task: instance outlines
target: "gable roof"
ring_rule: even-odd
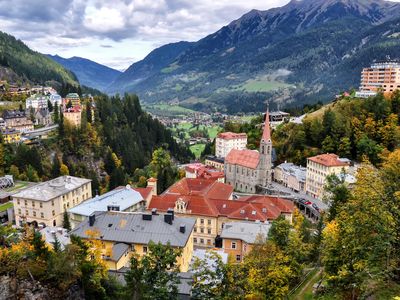
[[[256,169],[259,163],[260,157],[260,155],[258,151],[254,150],[247,150],[249,149],[242,150],[232,149],[228,154],[225,159],[226,163],[229,164],[238,165],[249,168],[254,169]]]
[[[256,242],[259,237],[266,239],[268,236],[269,231],[272,225],[268,223],[254,222],[232,222],[230,223],[225,223],[221,233],[221,238],[236,239],[241,240],[247,243],[252,244]]]
[[[217,138],[226,140],[237,139],[247,139],[247,134],[245,133],[240,133],[226,132],[222,132],[224,133],[219,133],[217,136]]]
[[[329,167],[340,166],[347,166],[350,164],[346,161],[348,160],[344,160],[340,159],[338,155],[330,153],[331,154],[327,153],[328,154],[323,154],[312,157],[309,157],[308,160],[312,161],[319,164]]]

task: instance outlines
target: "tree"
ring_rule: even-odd
[[[54,107],[54,123],[58,124],[59,122],[59,118],[60,112],[57,102],[55,102]]]
[[[4,145],[1,142],[0,144],[0,176],[3,176],[4,174],[4,168],[6,164],[4,157],[5,157]]]
[[[62,163],[60,166],[60,168],[59,172],[61,176],[68,175],[69,175],[69,170],[68,166]]]
[[[280,216],[280,217],[273,221],[272,224],[271,228],[269,232],[268,238],[276,244],[280,249],[284,250],[288,246],[289,240],[289,234],[291,227],[290,223],[282,216]]]
[[[327,220],[330,221],[334,220],[340,211],[340,210],[344,208],[346,204],[350,197],[350,192],[345,183],[345,177],[347,173],[343,172],[338,176],[334,174],[327,176],[326,181],[324,201],[330,204],[330,208],[329,208]]]
[[[18,167],[14,165],[12,165],[11,164],[9,173],[13,176],[14,180],[18,178],[19,178],[20,173]]]
[[[61,166],[60,161],[57,155],[54,155],[53,160],[52,166],[51,173],[52,178],[55,178],[60,176],[60,174]]]
[[[54,238],[54,242],[52,242],[53,247],[53,251],[57,253],[60,253],[62,249],[61,248],[61,244],[56,235]]]
[[[148,246],[148,253],[140,258],[136,255],[133,255],[131,259],[131,266],[125,276],[126,284],[126,289],[128,296],[132,299],[157,299],[162,300],[173,299],[177,299],[178,293],[177,285],[179,282],[178,273],[179,269],[177,263],[177,258],[181,253],[180,251],[170,246],[170,244],[164,245],[160,243],[156,244],[151,241]]]
[[[37,182],[39,181],[39,177],[37,171],[30,165],[28,165],[26,169],[26,175],[29,181],[33,182]]]
[[[52,112],[54,108],[52,103],[48,98],[47,105],[48,103],[48,108],[49,112]]]
[[[33,233],[31,243],[33,247],[33,250],[36,256],[40,258],[44,259],[48,258],[49,254],[49,251],[39,231],[33,229]]]
[[[71,100],[69,100],[66,105],[66,107],[67,109],[72,108],[73,105],[72,104]]]
[[[63,214],[63,228],[69,231],[71,230],[71,226],[69,218],[68,212],[65,210]]]

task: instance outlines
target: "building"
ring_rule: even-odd
[[[260,143],[260,151],[244,149],[246,150],[237,150],[235,149],[231,150],[225,159],[225,182],[233,186],[235,190],[248,193],[255,193],[258,187],[263,187],[268,185],[272,179],[272,145],[269,121],[269,112],[267,111],[265,118],[265,124],[262,137]]]
[[[73,108],[75,106],[80,106],[80,98],[78,94],[76,93],[70,93],[68,94],[67,94],[64,100],[64,105],[67,105],[70,101],[71,103]]]
[[[62,97],[56,93],[51,93],[49,99],[54,108],[55,104],[56,105],[59,107],[61,106],[62,102]]]
[[[81,123],[81,110],[80,106],[73,106],[75,107],[65,109],[63,115],[65,120],[66,120],[72,125],[76,127],[80,127]]]
[[[400,62],[396,61],[385,61],[373,63],[369,68],[364,68],[361,74],[361,83],[360,90],[356,94],[357,97],[367,97],[376,95],[377,92],[381,90],[385,93],[391,93],[396,90],[400,88]]]
[[[290,119],[290,114],[285,112],[280,111],[276,111],[274,112],[270,112],[269,115],[269,119],[271,128],[275,128],[281,124],[282,124],[289,121]]]
[[[181,272],[185,272],[189,269],[189,265],[192,258],[193,248],[193,230],[195,223],[195,219],[178,217],[172,213],[162,214],[151,213],[147,214],[141,213],[141,214],[106,211],[108,212],[97,212],[86,219],[75,228],[71,233],[85,239],[95,239],[101,241],[101,250],[103,259],[106,263],[109,269],[116,270],[129,266],[130,257],[134,253],[141,256],[148,252],[148,246],[150,242],[165,244],[169,243],[172,247],[182,249],[182,254],[178,259],[178,263]]]
[[[206,156],[205,161],[205,165],[208,166],[212,167],[220,171],[224,171],[224,166],[225,162],[224,158],[219,158],[215,156]]]
[[[15,143],[19,143],[21,139],[21,134],[18,130],[14,129],[3,129],[1,132],[3,139],[4,143],[9,144]]]
[[[34,95],[26,99],[26,108],[27,110],[32,109],[36,110],[43,109],[47,109],[48,107],[48,103],[49,97],[42,95]]]
[[[68,210],[69,216],[70,214],[71,226],[74,228],[87,217],[91,215],[97,211],[114,211],[129,212],[142,211],[146,208],[146,204],[144,199],[141,194],[130,187],[130,185],[126,185],[128,186],[115,189],[100,196],[96,195],[96,196]]]
[[[228,222],[239,221],[262,221],[273,220],[282,215],[291,222],[294,205],[291,201],[275,197],[261,196],[257,195],[249,197],[242,197],[237,200],[232,200],[233,196],[233,190],[232,186],[212,180],[183,178],[160,195],[153,197],[148,208],[150,210],[154,209],[163,212],[173,209],[176,215],[196,218],[196,225],[194,229],[194,245],[197,247],[206,247],[211,248],[215,246],[216,239],[220,234],[224,224]]]
[[[324,154],[312,157],[307,159],[306,184],[306,193],[312,196],[312,197],[322,199],[324,194],[324,189],[326,182],[326,177],[333,174],[338,175],[344,171],[348,170],[351,162],[347,159],[340,158],[335,154]]]
[[[35,121],[35,125],[38,125],[47,126],[51,124],[52,124],[52,117],[48,110],[49,109],[42,108],[37,110],[36,111],[34,115]]]
[[[215,156],[221,158],[225,158],[229,153],[232,149],[241,150],[242,150],[246,149],[247,143],[247,134],[245,133],[239,133],[226,132],[222,133],[219,133],[216,138],[216,144],[215,142],[216,151]]]
[[[216,180],[220,182],[224,183],[225,179],[225,175],[223,171],[218,170],[213,167],[204,165],[205,164],[198,163],[194,163],[185,166],[185,170],[186,178],[196,178],[205,179]]]
[[[297,192],[306,192],[306,177],[307,169],[304,167],[298,166],[291,163],[286,163],[286,162],[277,166],[274,170],[274,180],[279,183]]]
[[[46,243],[47,246],[51,249],[53,249],[55,240],[57,239],[60,244],[61,251],[62,250],[64,250],[66,245],[67,246],[71,243],[70,238],[70,236],[67,230],[61,227],[53,227],[49,226],[51,227],[45,227],[39,230],[40,234],[41,233],[42,237]]]
[[[223,250],[237,262],[242,262],[245,255],[247,255],[251,250],[253,246],[257,243],[261,243],[267,239],[268,235],[271,225],[269,222],[265,223],[262,223],[259,221],[255,222],[236,222],[226,223],[223,228],[221,233],[222,245]]]
[[[6,128],[13,129],[20,131],[22,133],[29,132],[33,130],[34,128],[33,122],[29,119],[24,111],[14,110],[3,111],[3,117],[5,124]]]
[[[15,211],[16,225],[21,226],[26,223],[37,226],[41,224],[45,226],[60,226],[62,223],[64,210],[65,211],[92,197],[91,184],[91,180],[87,179],[69,176],[59,176],[61,177],[44,182],[38,184],[13,195],[12,197]]]

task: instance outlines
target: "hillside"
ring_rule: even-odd
[[[75,75],[63,67],[46,56],[32,50],[19,40],[16,39],[12,36],[2,32],[0,32],[0,79],[14,82],[18,81],[23,82],[29,82],[37,84],[43,84],[48,81],[53,81],[60,83],[66,83],[74,85],[78,85]]]
[[[265,11],[253,10],[214,33],[192,44],[186,49],[176,49],[176,57],[169,56],[164,60],[160,57],[159,65],[168,66],[147,72],[133,66],[145,63],[146,59],[133,65],[110,86],[109,91],[114,92],[135,91],[146,103],[179,99],[183,107],[207,110],[214,107],[232,112],[243,111],[259,111],[265,108],[265,99],[284,105],[299,106],[307,102],[328,101],[334,94],[346,89],[358,87],[361,68],[368,65],[375,59],[384,59],[387,54],[397,58],[400,44],[397,26],[400,15],[400,4],[381,0],[320,0],[314,1],[308,0],[298,1],[294,0],[285,6]],[[148,57],[155,56],[162,47],[153,51]],[[172,43],[169,48],[177,47]],[[199,100],[194,102],[193,97]]]
[[[105,91],[106,87],[118,77],[122,72],[108,67],[87,59],[79,57],[64,58],[57,55],[48,55],[51,59],[55,61],[74,73],[77,77],[80,83],[80,84],[97,89],[101,91]]]

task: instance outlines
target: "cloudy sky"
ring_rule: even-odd
[[[43,53],[58,54],[64,57],[81,56],[118,69],[126,69],[132,62],[142,59],[153,49],[163,44],[182,40],[195,41],[217,30],[252,9],[258,9],[262,10],[286,4],[290,0],[86,0],[0,0],[0,30],[13,35],[22,40],[33,49]]]

